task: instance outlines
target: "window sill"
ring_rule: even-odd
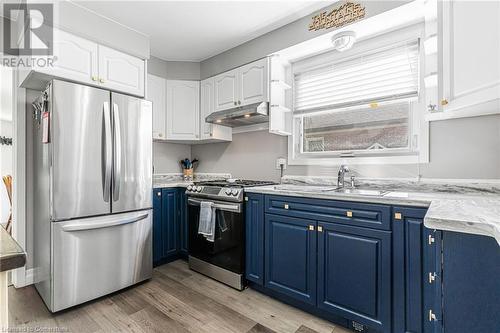
[[[418,155],[410,155],[406,156],[380,156],[339,158],[318,158],[296,157],[292,157],[288,159],[288,165],[309,165],[328,166],[344,164],[353,165],[385,164],[408,164],[427,163],[428,161],[421,161]]]

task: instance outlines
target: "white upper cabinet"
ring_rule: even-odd
[[[99,82],[105,87],[110,89],[124,92],[140,96],[144,96],[144,88],[145,68],[143,60],[123,53],[107,47],[99,45]]]
[[[442,50],[441,57],[442,64],[441,83],[441,104],[443,111],[455,111],[464,109],[468,112],[478,109],[487,102],[498,100],[499,96],[500,82],[500,2],[494,1],[452,1],[442,1],[442,33],[440,37]],[[488,110],[479,110],[480,113]]]
[[[53,75],[66,78],[70,80],[90,84],[95,84],[98,79],[98,45],[95,43],[59,30],[54,29],[54,38],[53,49],[55,58],[52,68],[44,67],[35,68],[49,75],[51,71]]]
[[[200,131],[199,122],[200,124],[200,81],[167,80],[166,83],[167,90],[166,99],[167,135],[167,140],[198,140]]]
[[[200,132],[201,140],[220,141],[232,141],[232,128],[224,126],[208,123],[205,122],[205,118],[213,112],[214,112],[215,103],[214,102],[214,78],[211,78],[201,81],[200,88]]]
[[[166,79],[153,75],[148,74],[146,99],[152,102],[153,112],[153,139],[166,139]]]
[[[264,101],[267,101],[268,97],[269,84],[268,83],[268,59],[265,58],[243,66],[238,69],[238,80],[239,86],[238,105],[242,106]]]
[[[25,88],[41,90],[45,88],[47,83],[53,78],[60,78],[79,83],[91,85],[123,93],[144,97],[145,88],[145,60],[132,56],[60,30],[55,28],[53,41],[54,55],[53,67],[34,67],[20,72],[20,85]]]
[[[238,96],[238,69],[232,70],[216,76],[213,78],[214,82],[214,92],[215,99],[214,110],[215,112],[232,108],[237,106]]]
[[[214,110],[215,112],[259,102],[268,101],[268,92],[269,88],[268,73],[268,59],[266,58],[254,62],[224,73],[218,75],[214,77],[214,93],[215,103]]]

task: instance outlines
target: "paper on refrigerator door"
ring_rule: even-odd
[[[42,143],[47,144],[45,143],[49,143],[49,138],[50,118],[50,113],[45,111],[42,115]]]

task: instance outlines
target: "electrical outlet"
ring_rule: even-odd
[[[284,158],[278,158],[276,161],[276,169],[279,170],[281,169],[281,165],[283,165],[283,169],[286,169],[286,159]]]

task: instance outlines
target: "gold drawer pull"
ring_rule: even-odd
[[[347,211],[346,214],[347,217],[352,217],[353,215],[352,211]]]
[[[402,214],[400,213],[395,213],[394,215],[394,219],[399,220],[403,219],[402,218]]]
[[[288,204],[284,204],[284,209],[288,210],[289,209],[289,205]]]
[[[318,226],[317,229],[318,232],[323,232],[323,227],[322,226]]]
[[[309,229],[310,231],[314,231],[315,227],[314,229],[314,225],[309,225]]]

